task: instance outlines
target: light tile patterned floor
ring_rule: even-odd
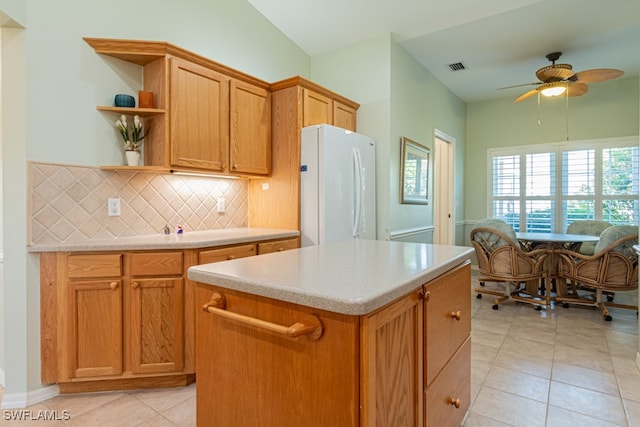
[[[516,426],[577,427],[640,426],[640,371],[634,362],[638,346],[638,322],[634,311],[612,309],[613,322],[605,322],[594,308],[572,307],[537,311],[530,305],[511,302],[503,303],[498,311],[492,310],[492,299],[487,296],[478,300],[472,295],[472,405],[464,427]],[[161,426],[195,426],[195,385],[179,388],[60,396],[31,407],[32,412],[43,410],[69,411],[70,420],[62,422],[0,420],[1,426]],[[615,300],[638,300],[635,292],[617,295]],[[472,289],[478,284],[474,274]]]
[[[572,306],[568,308],[556,307],[546,310],[536,311],[531,305],[512,302],[501,303],[499,310],[492,310],[493,298],[486,294],[479,300],[472,291],[472,405],[464,427],[504,426],[529,427],[640,426],[640,371],[634,362],[638,348],[638,321],[635,310],[611,309],[613,320],[606,323],[596,308]],[[637,291],[616,294],[615,301],[636,304]],[[474,275],[472,288],[478,285]]]

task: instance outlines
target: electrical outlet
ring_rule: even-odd
[[[224,197],[220,197],[222,198],[218,198],[217,203],[217,211],[220,213],[224,213],[226,209],[226,202]]]
[[[120,216],[121,213],[120,198],[109,198],[108,201],[108,216]]]

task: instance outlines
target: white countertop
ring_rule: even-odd
[[[342,242],[310,247],[215,263],[194,266],[189,268],[188,277],[195,281],[329,311],[352,315],[362,315],[367,314],[417,289],[424,284],[471,257],[474,249],[467,247],[445,246],[426,244],[354,239]]]
[[[174,234],[167,235],[159,234],[98,240],[88,240],[84,242],[37,244],[27,246],[29,252],[51,252],[86,251],[133,250],[179,249],[211,247],[291,237],[299,236],[298,230],[289,230],[258,228],[230,228],[224,229],[201,231],[186,231],[182,234]]]

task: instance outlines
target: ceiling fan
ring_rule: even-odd
[[[536,71],[536,76],[540,81],[501,88],[499,89],[504,89],[523,86],[536,85],[537,87],[521,95],[513,101],[517,103],[534,95],[540,93],[548,97],[561,95],[567,92],[567,96],[580,96],[584,94],[588,91],[587,83],[594,83],[618,78],[625,73],[621,70],[610,68],[602,68],[586,70],[574,73],[570,64],[555,64],[562,54],[562,52],[553,52],[546,55],[546,57],[552,64],[541,68]]]

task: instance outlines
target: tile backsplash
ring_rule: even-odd
[[[248,226],[248,184],[246,179],[225,179],[128,171],[108,171],[97,168],[29,162],[29,205],[27,211],[29,228],[28,237],[30,244],[70,243],[160,233],[167,224],[174,233],[176,226],[181,225],[185,232]],[[121,216],[108,216],[107,202],[109,198],[120,198]],[[219,198],[225,198],[225,213],[218,213],[217,207]]]

